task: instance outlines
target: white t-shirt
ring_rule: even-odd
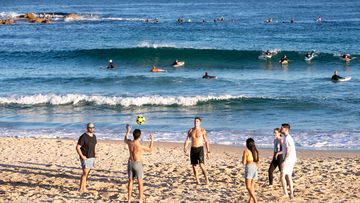
[[[289,133],[287,136],[284,136],[282,146],[283,154],[283,159],[285,159],[286,155],[286,153],[289,153],[287,158],[286,161],[289,161],[296,162],[296,155],[295,144],[293,139]]]

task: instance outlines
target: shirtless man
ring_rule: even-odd
[[[191,163],[194,174],[197,184],[200,184],[200,182],[197,171],[196,172],[196,167],[199,163],[199,165],[205,177],[206,184],[210,183],[209,182],[207,173],[206,169],[204,165],[204,144],[205,142],[206,150],[206,156],[208,160],[210,152],[209,147],[209,143],[208,141],[206,132],[204,128],[201,128],[201,118],[199,117],[195,117],[194,121],[194,125],[195,127],[190,129],[186,138],[184,145],[184,151],[187,156],[187,152],[188,140],[192,139],[191,140],[191,148],[190,155]]]
[[[132,140],[128,139],[128,134],[129,134],[131,130],[131,126],[130,125],[126,125],[127,132],[126,133],[124,137],[124,142],[128,145],[129,151],[130,157],[129,155],[128,166],[128,202],[130,203],[131,201],[131,197],[133,185],[133,179],[137,177],[138,183],[140,197],[139,198],[139,202],[142,203],[144,198],[143,197],[143,172],[142,153],[145,152],[151,152],[153,149],[153,133],[150,133],[150,143],[149,147],[142,145],[140,142],[141,131],[138,129],[134,129],[133,134],[134,140]]]

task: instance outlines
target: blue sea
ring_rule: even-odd
[[[111,0],[102,1],[88,0],[53,0],[49,1],[37,0],[8,1],[0,1],[0,18],[15,17],[29,12],[42,13],[54,13],[52,24],[36,24],[21,20],[12,25],[0,25],[0,136],[77,138],[85,129],[86,122],[95,122],[98,139],[122,139],[126,122],[144,131],[146,141],[148,132],[153,131],[157,141],[181,142],[185,140],[187,130],[193,126],[193,118],[199,115],[203,120],[202,125],[207,131],[211,143],[234,145],[243,145],[247,137],[253,137],[259,147],[272,147],[272,130],[284,123],[290,123],[292,134],[299,148],[328,150],[339,149],[360,150],[360,10],[357,0],[281,1],[190,0],[176,1],[157,0],[133,1]],[[340,75],[353,77],[350,81],[333,83],[330,79],[336,69]],[[278,53],[270,61],[258,57],[267,49]],[[310,62],[304,61],[304,54],[314,49],[318,55]],[[135,121],[138,114],[146,117],[146,125],[138,126]],[[282,55],[287,55],[290,61],[286,67],[277,63]],[[170,66],[176,58],[185,62],[185,66],[177,68]],[[165,69],[164,73],[150,73],[152,64]],[[351,54],[353,60],[347,63],[339,59],[345,53]],[[219,78],[210,80],[201,79],[205,71]],[[64,19],[70,12],[80,15],[80,19]],[[110,58],[115,63],[115,70],[105,69]],[[268,24],[263,21],[272,17],[272,23]],[[316,22],[318,15],[322,17],[322,22]],[[185,22],[177,23],[178,18],[182,18]],[[222,15],[225,21],[217,21]]]

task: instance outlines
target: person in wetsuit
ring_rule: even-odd
[[[114,69],[115,67],[114,63],[113,65],[111,58],[109,61],[109,63],[107,67],[109,69]]]
[[[179,61],[176,59],[173,63],[172,65],[178,65]]]
[[[313,51],[309,52],[311,53],[306,53],[305,56],[307,58],[313,57],[312,56],[316,53]]]
[[[282,55],[284,56],[280,59],[279,63],[281,63],[281,65],[284,61],[288,61],[288,59],[286,55]]]
[[[271,56],[273,54],[269,51],[271,50],[267,50],[264,54],[267,56]]]
[[[212,76],[208,75],[208,71],[207,73],[206,71],[202,78],[205,79],[216,79],[216,76]]]
[[[334,71],[334,73],[331,79],[332,80],[336,81],[340,79],[343,79],[343,77],[339,76],[337,71]]]

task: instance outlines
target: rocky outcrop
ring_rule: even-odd
[[[6,25],[13,24],[16,22],[11,18],[6,19],[4,20],[0,19],[0,24],[5,24]]]
[[[26,13],[25,16],[26,19],[27,17],[30,21],[32,19],[36,19],[37,17],[35,13]]]
[[[34,18],[36,19],[31,19],[30,22],[35,23],[51,23],[51,20],[46,18]]]

